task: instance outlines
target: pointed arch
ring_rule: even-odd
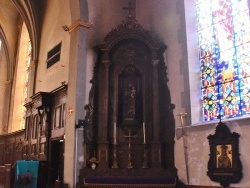
[[[6,81],[8,81],[12,80],[13,70],[13,62],[11,60],[12,58],[10,57],[9,48],[6,36],[0,24],[0,39],[2,43],[3,52],[5,53],[6,61],[8,62],[7,65],[7,74]]]
[[[31,60],[30,75],[33,75],[30,77],[29,88],[29,96],[33,95],[35,91],[35,84],[37,68],[37,63],[39,54],[40,42],[40,25],[42,18],[42,10],[46,4],[46,1],[36,1],[30,0],[24,1],[12,0],[12,1],[16,7],[20,14],[23,20],[27,27],[28,32],[30,37],[30,41],[32,49],[31,54]]]
[[[1,74],[0,83],[0,90],[2,91],[0,95],[0,100],[2,101],[0,104],[0,121],[1,119],[0,126],[0,134],[2,134],[7,133],[8,129],[8,124],[10,109],[11,93],[11,89],[13,77],[13,56],[11,59],[9,45],[7,39],[7,38],[1,26],[0,27],[0,39],[1,43],[0,56],[0,76]]]
[[[25,113],[26,111],[24,105],[27,101],[28,97],[29,75],[29,71],[31,56],[31,46],[30,37],[28,31],[28,29],[25,23],[23,23],[19,41],[17,60],[17,63],[15,67],[15,72],[13,80],[12,97],[12,112],[9,130],[11,132],[19,130],[24,128],[25,117]]]

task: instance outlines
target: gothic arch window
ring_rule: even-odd
[[[27,101],[28,93],[29,71],[30,64],[31,58],[31,44],[30,39],[26,25],[23,22],[23,24],[20,37],[18,53],[18,58],[15,72],[14,81],[14,90],[13,107],[12,124],[11,131],[16,131],[24,128],[25,126],[25,116],[26,110],[24,106],[24,105]]]
[[[216,120],[219,115],[223,118],[230,118],[246,116],[250,114],[250,21],[248,0],[196,0],[197,20],[199,55],[201,83],[202,116],[203,121],[209,121]]]

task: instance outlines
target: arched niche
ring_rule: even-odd
[[[111,31],[104,39],[104,43],[96,46],[97,61],[93,72],[92,87],[89,96],[89,104],[84,107],[87,111],[85,121],[85,148],[86,166],[82,171],[82,175],[87,174],[95,173],[95,175],[107,174],[114,175],[125,175],[141,176],[170,175],[176,176],[176,169],[174,165],[174,132],[175,124],[173,116],[172,107],[169,90],[167,84],[166,68],[163,55],[167,47],[160,43],[136,21],[134,17],[129,16],[116,28]],[[98,158],[98,164],[95,172],[89,171],[92,157]],[[147,173],[142,172],[141,169],[146,169]],[[132,175],[130,169],[134,169]]]

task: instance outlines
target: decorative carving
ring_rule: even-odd
[[[151,34],[140,25],[135,18],[136,17],[127,17],[119,26],[114,29],[112,29],[110,33],[106,36],[104,40],[104,44],[99,47],[102,49],[106,49],[112,47],[111,45],[127,38],[128,35],[131,38],[137,39],[144,42],[147,45],[151,48],[153,49],[153,48],[158,46],[157,40],[153,38]]]
[[[130,44],[126,50],[124,55],[126,56],[128,62],[132,64],[136,63],[135,62],[136,54],[136,50],[133,45],[134,44]]]
[[[216,128],[215,133],[214,135],[210,135],[207,137],[209,141],[210,149],[210,157],[208,163],[208,170],[207,174],[210,178],[213,181],[220,182],[220,183],[223,187],[227,187],[232,183],[236,183],[240,181],[242,177],[242,167],[241,162],[239,158],[239,134],[234,132],[232,134],[226,125],[220,121]]]
[[[105,68],[108,68],[110,64],[110,60],[108,59],[103,59],[102,62],[104,64]]]

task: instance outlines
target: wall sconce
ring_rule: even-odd
[[[68,26],[64,25],[62,27],[64,31],[69,31],[69,30]]]

